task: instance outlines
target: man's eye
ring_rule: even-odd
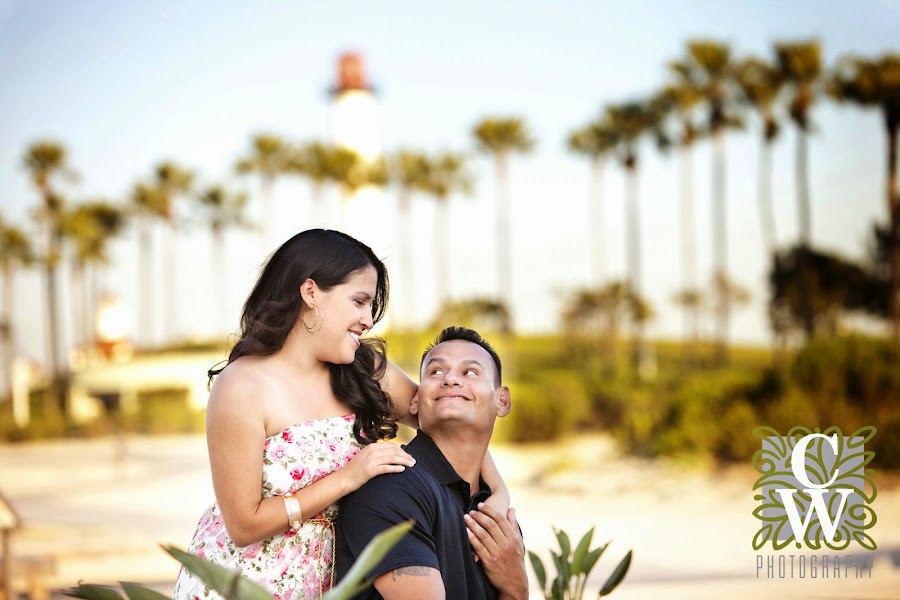
[[[477,371],[473,369],[468,369],[464,371],[464,374],[470,374],[477,375]]]
[[[435,369],[430,373],[433,375],[438,375],[443,374],[443,370],[441,369]]]

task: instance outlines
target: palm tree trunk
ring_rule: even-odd
[[[589,198],[589,223],[588,235],[591,252],[591,284],[597,291],[601,288],[605,269],[603,191],[603,181],[604,159],[601,155],[593,159],[591,167],[591,188]]]
[[[273,227],[276,222],[274,194],[273,195],[274,179],[270,176],[263,176],[261,180],[261,216],[260,221],[262,225],[261,234],[261,243],[263,247],[262,256],[266,256],[273,251],[275,243]]]
[[[212,247],[212,261],[213,265],[212,272],[214,281],[216,314],[218,317],[218,323],[213,324],[222,332],[228,332],[229,329],[226,318],[227,308],[227,280],[228,270],[223,267],[227,263],[224,259],[225,249],[223,232],[221,226],[213,226],[211,231]]]
[[[681,188],[682,261],[682,284],[685,292],[696,293],[698,289],[697,263],[694,220],[692,144],[687,143],[681,146],[680,156]],[[684,309],[684,340],[693,346],[699,341],[699,308],[696,303],[686,303]]]
[[[714,279],[720,282],[715,288],[715,328],[716,334],[714,354],[716,364],[725,364],[728,360],[728,344],[730,320],[730,300],[728,292],[728,262],[726,201],[725,194],[725,149],[724,130],[720,127],[713,134],[712,197],[713,202],[712,209],[714,272]]]
[[[71,272],[71,301],[73,332],[73,346],[77,347],[86,344],[85,326],[86,322],[84,318],[86,306],[85,297],[84,264],[82,261],[76,258],[72,263]]]
[[[776,227],[772,197],[772,144],[764,138],[760,145],[758,172],[758,200],[762,243],[763,243],[765,263],[769,264],[776,250]]]
[[[2,309],[0,309],[0,334],[2,334],[2,359],[0,365],[3,369],[3,386],[0,397],[7,398],[12,407],[12,388],[13,362],[15,358],[15,332],[12,318],[14,298],[13,292],[14,272],[12,261],[8,260],[3,267],[2,280]]]
[[[166,225],[165,256],[165,271],[167,295],[164,303],[166,316],[165,339],[165,343],[172,343],[180,334],[180,329],[178,321],[179,313],[179,299],[177,278],[178,274],[177,265],[177,237],[174,224],[170,222]]]
[[[448,199],[437,195],[436,200],[435,227],[436,253],[437,272],[436,287],[438,297],[439,311],[443,311],[449,301],[450,275],[449,244]]]
[[[509,313],[511,327],[514,320],[512,302],[507,300],[514,297],[512,277],[509,195],[508,190],[508,154],[499,151],[496,155],[495,167],[496,171],[496,223],[497,245],[498,291],[498,301],[506,306]]]
[[[395,314],[395,325],[399,330],[407,327],[412,328],[413,322],[412,314],[414,305],[413,296],[415,289],[413,284],[412,261],[410,210],[411,191],[404,186],[399,193],[397,203],[397,217],[396,232],[398,243],[399,257],[398,257],[400,277],[402,285],[402,301],[396,304],[398,308]]]
[[[87,335],[87,343],[92,347],[97,347],[96,324],[97,314],[99,306],[100,289],[101,285],[100,282],[103,267],[102,263],[95,263],[91,266],[89,283],[86,287],[88,296],[88,311],[86,315]]]
[[[635,160],[626,170],[627,180],[627,194],[626,217],[627,246],[626,252],[631,292],[635,298],[641,298],[641,267],[640,244],[639,205],[637,169]],[[632,318],[633,331],[632,362],[633,372],[639,377],[643,361],[644,349],[644,330],[643,320],[639,318]]]
[[[900,107],[895,104],[885,109],[885,122],[887,130],[887,142],[888,146],[887,161],[887,179],[888,225],[890,229],[889,244],[891,271],[891,291],[889,312],[891,319],[894,342],[900,344],[900,185],[898,185],[898,133],[900,133]]]
[[[311,198],[313,218],[313,225],[317,228],[324,228],[326,224],[325,222],[323,188],[322,184],[317,182],[312,182],[311,187]]]
[[[813,311],[810,255],[811,231],[811,220],[810,201],[808,185],[808,167],[807,134],[803,126],[798,126],[797,131],[796,162],[797,193],[799,220],[799,240],[801,249],[799,267],[802,318],[804,331],[807,340],[811,339],[814,333],[815,324]]]
[[[151,225],[145,218],[141,221],[139,235],[139,252],[140,256],[139,283],[140,296],[138,300],[140,309],[138,344],[155,345],[155,321],[154,317],[155,303],[152,296],[154,267],[153,254],[153,243]]]
[[[47,412],[45,418],[57,419],[65,410],[66,401],[60,359],[60,338],[58,286],[56,265],[60,251],[59,235],[55,231],[55,222],[50,189],[44,185],[42,191],[44,199],[43,216],[46,240],[44,270],[46,296],[48,369],[50,378],[47,401],[45,405]]]

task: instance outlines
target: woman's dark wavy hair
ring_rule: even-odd
[[[299,317],[302,305],[299,286],[310,277],[324,291],[346,281],[351,274],[370,265],[378,272],[375,296],[372,300],[372,317],[375,324],[385,315],[389,292],[387,269],[369,247],[346,234],[335,230],[312,229],[297,234],[277,249],[264,266],[254,287],[244,305],[241,317],[239,338],[230,353],[225,366],[208,370],[210,381],[233,361],[243,356],[266,356],[279,352]],[[331,387],[336,397],[352,408],[356,416],[352,431],[361,444],[396,436],[397,426],[390,418],[390,399],[378,384],[386,369],[385,344],[380,338],[363,338],[351,364],[329,364]]]

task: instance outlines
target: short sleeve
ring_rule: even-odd
[[[396,524],[412,519],[414,523],[413,528],[366,577],[370,581],[394,569],[409,566],[424,566],[439,569],[433,531],[437,513],[437,497],[434,490],[429,490],[427,484],[407,470],[401,473],[381,475],[369,481],[358,490],[342,499],[337,529],[338,561],[353,561],[359,556],[374,536]],[[349,569],[349,565],[338,564],[339,578]]]

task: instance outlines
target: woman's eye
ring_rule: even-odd
[[[356,305],[361,307],[364,304],[363,301],[359,300],[354,300],[354,301]]]

